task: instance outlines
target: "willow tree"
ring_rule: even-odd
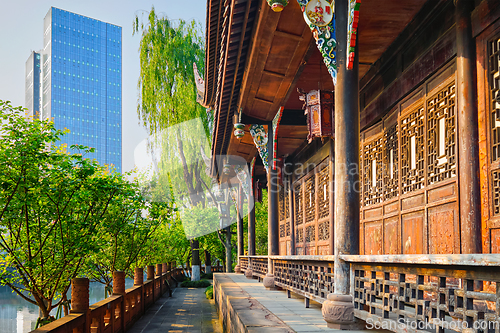
[[[139,96],[137,111],[142,123],[156,140],[154,144],[161,149],[161,159],[159,165],[159,179],[171,179],[176,199],[176,205],[185,210],[207,205],[207,198],[204,193],[206,189],[202,183],[209,184],[210,180],[204,171],[205,166],[200,154],[200,146],[207,154],[209,150],[209,115],[204,107],[198,104],[196,100],[197,92],[193,64],[204,73],[204,42],[201,26],[194,21],[188,22],[181,20],[172,21],[165,17],[158,16],[153,7],[147,21],[141,23],[137,16],[134,25],[134,33],[141,33],[140,49],[140,76],[138,84]]]

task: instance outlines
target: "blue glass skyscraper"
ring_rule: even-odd
[[[56,127],[62,129],[67,128],[71,132],[62,138],[67,145],[79,144],[96,148],[94,156],[101,164],[113,164],[118,172],[121,172],[121,148],[122,118],[121,114],[122,48],[121,27],[52,7],[44,19],[44,45],[40,55],[41,70],[40,77],[40,96],[33,96],[34,101],[39,98],[42,119],[52,118]],[[35,110],[29,110],[28,114],[33,114]],[[26,81],[30,79],[27,72]]]

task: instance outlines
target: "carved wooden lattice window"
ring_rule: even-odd
[[[294,209],[296,218],[295,221],[295,225],[299,225],[303,223],[303,212],[302,203],[303,205],[302,187],[300,183],[295,186],[295,205]]]
[[[492,173],[492,189],[493,207],[493,211],[494,215],[499,215],[500,213],[500,170],[493,170]]]
[[[318,219],[324,218],[329,216],[329,169],[328,164],[323,165],[318,175],[318,200],[317,198],[318,206]]]
[[[287,220],[290,216],[290,212],[289,197],[290,193],[289,188],[289,186],[285,186],[283,187],[284,193],[284,209],[285,217]]]
[[[311,225],[306,227],[306,237],[305,241],[308,242],[314,242],[316,239],[316,227],[315,225]]]
[[[455,83],[453,82],[430,98],[427,102],[427,129],[428,133],[427,140],[427,145],[428,149],[427,154],[428,185],[456,176],[455,113]]]
[[[313,173],[305,182],[305,211],[306,223],[311,222],[313,222],[315,218],[315,207],[316,209],[315,200],[315,180],[314,175]]]
[[[302,243],[304,240],[303,233],[303,229],[301,228],[297,230],[296,237],[296,243]]]
[[[500,103],[498,103],[496,98],[499,94],[500,88],[500,38],[497,38],[489,43],[489,71],[490,87],[491,109],[491,144],[492,160],[493,162],[500,159]]]
[[[286,235],[287,237],[290,236],[291,232],[290,225],[290,221],[287,221],[285,224],[286,231]]]
[[[424,110],[423,106],[418,106],[408,114],[401,118],[401,166],[402,194],[423,188],[424,184]]]
[[[325,221],[325,222],[319,224],[318,240],[320,241],[327,240],[330,238],[329,225],[329,221]]]
[[[284,238],[285,236],[285,224],[280,224],[279,227],[279,236],[280,238]]]
[[[364,144],[363,155],[364,177],[363,182],[364,192],[363,190],[364,204],[366,205],[370,205],[382,202],[382,195],[383,191],[382,184],[382,137],[380,137],[365,145]]]
[[[279,214],[279,221],[284,221],[285,219],[285,199],[284,188],[283,186],[279,186],[278,198]]]
[[[398,128],[397,123],[387,128],[384,134],[384,185],[383,189],[384,199],[388,200],[397,196],[398,196],[399,184],[398,175],[399,177],[398,168],[399,164],[398,163]]]

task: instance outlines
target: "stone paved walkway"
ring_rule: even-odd
[[[321,310],[321,304],[311,300],[309,303],[309,308],[305,308],[305,302],[304,297],[292,293],[290,298],[287,297],[287,292],[283,290],[268,290],[264,287],[262,282],[259,282],[255,279],[248,279],[242,274],[227,274],[237,285],[270,311],[280,319],[293,330],[300,333],[325,332],[344,332],[339,330],[329,329],[323,318]],[[352,330],[348,333],[381,333],[386,332],[379,330],[362,330],[358,331]]]
[[[173,290],[173,296],[170,298],[167,293],[148,309],[145,314],[128,332],[133,333],[179,333],[183,332],[196,333],[222,333],[222,329],[219,322],[216,308],[214,302],[206,299],[204,292],[205,288],[177,288]]]

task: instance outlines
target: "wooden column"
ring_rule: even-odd
[[[457,134],[459,151],[458,158],[459,192],[459,200],[461,228],[461,254],[482,253],[481,244],[481,229],[479,167],[478,124],[478,116],[476,96],[476,65],[475,42],[472,36],[471,19],[471,13],[474,8],[474,2],[469,0],[455,0],[456,37],[457,53],[457,83],[456,87],[457,105],[457,115],[458,127]]]
[[[273,152],[274,148],[272,123],[270,122],[268,126],[268,142],[269,170],[267,180],[268,178],[268,255],[279,255],[279,227],[278,204],[278,172],[273,166]],[[274,288],[274,280],[272,259],[268,258],[268,272],[264,278],[263,283],[266,288]]]
[[[238,214],[237,219],[237,231],[238,253],[238,265],[240,265],[239,257],[244,255],[244,245],[243,218],[243,205],[244,201],[243,190],[241,184],[240,184],[238,188],[238,196],[237,203],[238,205],[237,210]]]
[[[293,169],[293,165],[294,164],[290,165],[290,169],[288,174],[290,175],[286,180],[288,183],[288,193],[289,207],[290,225],[291,255],[296,255],[295,246],[295,228],[294,205],[294,199],[293,180],[293,176],[294,174]]]
[[[279,255],[279,227],[278,204],[278,172],[273,166],[272,160],[274,147],[273,142],[273,133],[272,124],[269,122],[268,129],[268,150],[269,162],[268,185],[268,246],[270,255]]]
[[[352,71],[346,69],[346,56],[347,16],[348,0],[340,0],[335,2],[337,18],[337,66],[338,70],[337,83],[335,90],[335,209],[334,249],[336,256],[343,254],[358,254],[359,248],[359,216],[360,210],[359,197],[360,193],[359,182],[359,115],[358,92],[358,72],[357,53]],[[335,293],[349,294],[349,265],[336,257],[334,274],[335,284]]]
[[[323,316],[329,328],[340,329],[358,329],[361,325],[355,320],[353,298],[350,292],[350,268],[349,264],[340,259],[338,255],[347,254],[358,254],[359,248],[359,216],[360,210],[359,165],[359,115],[358,92],[358,52],[357,48],[353,69],[347,71],[346,64],[347,32],[348,9],[349,5],[348,0],[335,0],[337,48],[337,84],[335,88],[335,204],[334,253],[335,257],[334,268],[334,293],[328,295],[327,299],[322,306]]]
[[[248,255],[255,255],[256,251],[255,250],[255,200],[253,187],[252,185],[249,195],[250,197],[248,201]],[[254,186],[254,182],[253,178],[252,177],[251,181]]]

